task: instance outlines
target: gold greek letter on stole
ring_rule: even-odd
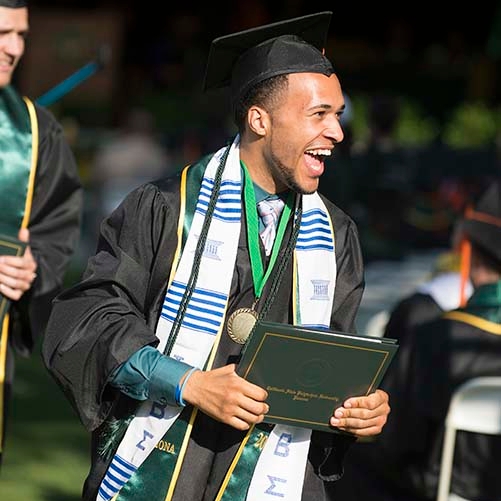
[[[253,447],[257,448],[260,450],[262,450],[263,449],[267,439],[267,435],[263,433],[259,433],[254,444],[253,443]]]

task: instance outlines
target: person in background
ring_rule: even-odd
[[[51,300],[62,289],[64,275],[79,238],[82,203],[82,190],[75,160],[60,125],[49,111],[20,96],[11,84],[13,73],[23,54],[29,29],[27,0],[0,0],[0,261],[0,322],[1,330],[0,353],[0,455],[4,452],[6,425],[14,375],[14,355],[28,356],[32,353],[38,339],[43,333],[49,314]],[[8,250],[18,245],[18,240],[27,246],[23,254],[13,255]]]
[[[461,225],[464,240],[471,246],[470,276],[473,292],[466,305],[444,313],[431,321],[421,323],[411,330],[401,342],[398,355],[389,369],[381,386],[392,395],[392,413],[382,433],[364,448],[350,450],[347,458],[346,477],[335,486],[336,494],[345,501],[368,499],[376,501],[431,501],[436,499],[445,421],[452,394],[463,382],[478,376],[501,376],[501,245],[501,189],[499,183],[492,183],[471,210],[467,210]],[[501,460],[501,437],[458,431],[451,485],[451,500],[481,501],[501,498],[501,480],[497,466]]]
[[[354,332],[354,322],[364,288],[364,268],[355,224],[342,210],[317,192],[325,161],[344,137],[340,121],[345,106],[340,82],[323,50],[332,12],[324,12],[267,25],[214,39],[206,67],[205,90],[228,87],[238,133],[225,147],[184,168],[177,176],[146,184],[133,191],[102,224],[97,252],[89,261],[82,281],[63,293],[55,300],[42,351],[46,366],[73,405],[83,423],[92,433],[92,465],[83,490],[84,500],[246,500],[282,498],[286,501],[327,500],[325,484],[340,478],[344,453],[358,437],[373,436],[381,432],[389,412],[389,396],[379,388],[369,395],[350,397],[325,420],[333,429],[323,432],[266,423],[267,391],[236,375],[236,363],[255,322],[261,319]]]
[[[417,166],[415,155],[412,149],[399,143],[397,133],[402,114],[402,101],[397,95],[383,93],[373,95],[370,99],[368,107],[368,140],[364,151],[353,149],[352,164],[356,173],[356,181],[353,193],[358,204],[357,215],[362,237],[364,255],[366,260],[385,259],[401,259],[407,251],[407,244],[403,238],[403,218],[412,193]]]
[[[116,134],[103,142],[96,152],[92,168],[92,178],[94,189],[98,191],[97,201],[100,209],[97,215],[99,221],[111,213],[128,193],[138,186],[146,182],[172,173],[170,156],[160,139],[153,114],[146,109],[139,107],[133,107],[125,113],[122,124]]]
[[[450,250],[439,255],[436,260],[434,269],[430,279],[418,285],[415,291],[410,295],[402,299],[392,310],[387,323],[384,329],[383,336],[395,339],[400,343],[404,342],[405,338],[409,332],[417,325],[439,317],[445,312],[464,306],[464,301],[470,297],[473,291],[471,281],[463,269],[465,261],[462,256],[462,217],[455,224],[452,232]]]

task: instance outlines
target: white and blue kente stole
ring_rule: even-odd
[[[211,367],[223,329],[232,277],[234,270],[242,220],[242,175],[239,156],[239,139],[237,135],[229,151],[199,268],[199,273],[182,319],[181,325],[169,356],[201,369]],[[296,322],[304,325],[329,327],[336,277],[333,227],[326,209],[318,194],[303,196],[303,211],[298,239],[294,255],[294,301],[296,305]],[[160,406],[157,402],[145,401],[139,407],[113,457],[99,488],[97,501],[107,501],[118,496],[122,489],[145,461],[170,428],[174,425],[183,408],[176,406]],[[186,176],[182,177],[180,219],[178,223],[178,248],[156,333],[160,341],[157,349],[163,353],[167,343],[192,271],[197,244],[203,229],[205,216],[213,189],[216,172],[226,148],[222,148],[212,157],[205,170],[191,226],[185,245],[181,250],[185,210]],[[308,451],[310,431],[299,428],[276,426],[263,449],[247,500],[276,499],[276,495],[260,497],[259,492],[267,489],[268,469],[275,462],[273,440],[277,441],[283,451],[283,436],[287,433],[291,461],[276,471],[297,485],[281,496],[285,501],[299,501]],[[188,425],[174,474],[168,489],[160,499],[167,501],[171,499],[191,430]],[[159,478],[165,474],[158,471]]]

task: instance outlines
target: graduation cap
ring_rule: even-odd
[[[0,0],[0,7],[15,8],[22,8],[27,7],[28,2],[26,1],[28,0]]]
[[[230,86],[232,104],[236,102],[253,86],[269,78],[280,75],[294,73],[319,73],[330,76],[334,71],[331,63],[323,53],[328,33],[332,12],[326,11],[265,25],[217,38],[212,42],[209,53],[204,84],[204,90]]]
[[[499,183],[493,183],[486,190],[472,209],[467,211],[464,218],[463,229],[469,240],[484,250],[498,261],[501,262],[501,188]]]

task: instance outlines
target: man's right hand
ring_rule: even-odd
[[[203,412],[213,418],[240,430],[248,430],[251,425],[261,423],[269,409],[265,401],[268,396],[266,390],[249,382],[237,375],[235,363],[226,366],[208,371],[197,371],[193,373],[187,382],[183,392],[183,400],[197,407]]]

